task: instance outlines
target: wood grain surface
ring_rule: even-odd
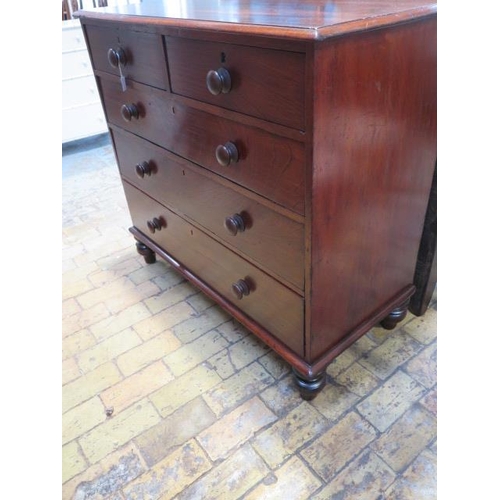
[[[115,127],[112,132],[122,174],[128,181],[174,211],[200,224],[210,232],[222,239],[225,243],[258,262],[260,266],[268,269],[295,285],[298,289],[303,290],[304,280],[304,236],[303,225],[269,208],[255,199],[218,182],[215,176],[207,175],[201,168],[189,163],[161,148]],[[233,236],[224,228],[225,218],[237,213],[241,215],[245,224],[245,230]],[[135,165],[144,161],[149,162],[154,170],[151,176],[138,177],[135,173]]]
[[[312,209],[311,359],[315,359],[348,334],[352,327],[362,322],[382,304],[412,283],[436,158],[436,20],[430,19],[424,22],[410,23],[385,30],[358,34],[321,45],[316,52],[314,163],[312,183]]]
[[[120,75],[120,68],[111,66],[108,60],[108,49],[122,48],[126,56],[126,64],[121,67],[121,73],[128,79],[148,84],[158,88],[167,89],[169,85],[165,60],[164,48],[161,36],[151,33],[138,32],[130,29],[104,28],[89,25],[86,29],[89,45],[89,50],[91,54],[94,68],[116,75]]]
[[[166,37],[166,44],[172,92],[287,126],[299,129],[304,129],[305,57],[303,53],[273,50],[232,44],[183,39],[175,37]],[[206,81],[207,72],[221,67],[228,71],[231,78],[231,88],[229,92],[213,95],[207,90]]]
[[[437,11],[437,3],[423,0],[338,0],[334,2],[329,0],[305,0],[298,2],[291,0],[209,0],[187,3],[182,0],[170,0],[166,2],[155,0],[145,0],[137,5],[126,5],[81,11],[75,15],[91,19],[100,19],[132,22],[150,27],[171,27],[187,29],[201,29],[222,32],[271,36],[278,36],[282,38],[311,39],[323,39],[347,33],[365,30],[403,22],[433,14]]]
[[[131,233],[171,264],[288,361],[307,380],[316,380],[335,357],[378,323],[394,326],[404,315],[414,288],[414,274],[436,159],[436,4],[414,0],[388,1],[277,1],[224,0],[193,3],[146,1],[142,4],[80,13],[91,43],[96,76],[113,138],[133,222]],[[132,34],[130,47],[139,46],[141,70],[128,76],[126,90],[102,58],[111,42],[125,40]],[[168,85],[158,85],[155,74]],[[141,247],[146,258],[152,253]]]
[[[304,214],[304,177],[305,161],[304,144],[287,138],[268,133],[255,127],[251,127],[198,110],[172,100],[168,93],[132,82],[126,92],[122,92],[118,79],[111,80],[100,79],[105,110],[109,121],[149,140],[214,172],[266,197],[300,214]],[[219,164],[216,159],[216,147],[229,141],[234,142],[238,149],[240,158],[238,162],[226,167]],[[121,116],[120,109],[124,103],[136,103],[141,111],[141,118],[126,123]]]
[[[202,281],[214,289],[259,324],[263,325],[273,335],[282,341],[295,353],[303,356],[303,298],[293,292],[233,252],[225,248],[204,233],[126,182],[124,182],[125,193],[131,212],[133,226],[156,242],[194,275],[202,277]],[[239,301],[232,292],[232,285],[240,279],[244,279],[251,284],[251,293]],[[151,235],[146,222],[154,217],[163,218],[165,222],[165,227]]]

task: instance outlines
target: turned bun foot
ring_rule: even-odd
[[[401,305],[396,308],[386,317],[379,323],[383,328],[387,330],[391,330],[395,328],[397,324],[405,318],[407,314],[410,300],[407,300]]]
[[[313,400],[319,393],[325,385],[326,381],[326,373],[324,372],[319,374],[312,378],[309,378],[300,373],[293,368],[292,370],[294,375],[295,382],[299,390],[301,396],[303,400],[309,401]]]
[[[137,251],[140,255],[144,257],[145,262],[148,264],[152,264],[156,262],[156,254],[148,247],[143,243],[139,241],[136,242],[136,247]]]

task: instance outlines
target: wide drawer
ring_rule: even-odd
[[[147,235],[170,255],[210,287],[215,290],[298,354],[303,357],[304,302],[302,298],[280,283],[175,214],[126,182],[123,183],[134,226],[140,231]],[[232,287],[243,279],[249,287],[250,293],[239,300],[235,295]],[[147,223],[155,218],[161,221],[162,228],[151,234]]]
[[[256,200],[254,196],[250,197],[232,189],[228,182],[221,183],[204,170],[138,137],[115,128],[112,131],[122,175],[139,188],[176,212],[183,214],[200,224],[235,248],[260,264],[301,289],[304,285],[304,228],[302,224],[276,212]],[[238,223],[244,224],[238,228]]]
[[[114,52],[122,50],[125,57],[125,64],[121,65],[122,74],[129,80],[133,80],[164,89],[168,88],[167,70],[162,37],[156,34],[115,28],[103,28],[90,25],[86,25],[86,33],[94,69],[117,75],[121,74],[118,66],[114,66],[109,62],[108,53],[111,48]]]
[[[190,39],[167,36],[166,43],[172,92],[185,96],[294,128],[303,130],[305,118],[305,55],[301,53]],[[224,88],[214,96],[207,86],[207,74],[212,71],[210,79],[216,83],[225,81],[221,68],[226,71],[230,81],[230,89]]]
[[[282,137],[186,106],[173,101],[166,92],[136,84],[130,85],[126,92],[122,92],[118,80],[100,79],[105,108],[109,122],[124,128],[239,184],[300,214],[304,215],[304,184],[305,156],[303,143]],[[226,166],[220,165],[215,154],[219,146],[225,146],[230,142],[237,148],[238,159]],[[126,122],[121,115],[122,106],[134,104],[139,111],[139,117]]]

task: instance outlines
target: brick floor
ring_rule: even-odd
[[[312,402],[303,402],[296,393],[288,365],[162,261],[147,266],[138,254],[128,229],[131,225],[109,137],[105,135],[67,145],[63,150],[63,378],[62,500],[203,499],[252,499],[419,500],[436,498],[436,294],[426,317],[410,317],[393,332],[375,328],[331,364],[325,390]]]

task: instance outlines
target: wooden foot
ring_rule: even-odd
[[[385,318],[379,323],[383,328],[387,330],[391,330],[395,328],[397,324],[405,318],[407,314],[409,305],[409,299],[401,305],[397,307]]]
[[[317,395],[323,388],[325,384],[326,380],[326,372],[321,373],[317,375],[313,378],[308,378],[294,369],[293,367],[292,370],[294,374],[295,382],[298,387],[302,399],[309,401],[314,399]]]
[[[137,251],[140,255],[144,257],[145,262],[148,264],[152,264],[156,262],[156,254],[148,247],[143,243],[139,241],[136,242],[136,247]]]

